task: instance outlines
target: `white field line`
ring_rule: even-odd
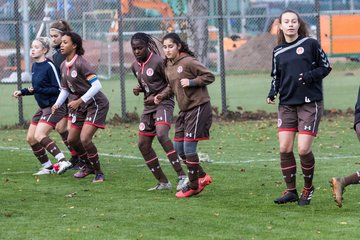
[[[205,160],[205,162],[213,164],[225,164],[229,165],[232,164],[236,165],[237,164],[256,163],[261,162],[261,163],[266,162],[272,162],[279,161],[279,159],[277,158],[265,158],[267,159],[255,158],[257,159],[252,159],[232,160],[226,161],[213,159],[209,160]],[[339,159],[360,159],[360,156],[355,156],[357,155],[348,156],[341,155],[337,156],[325,156],[321,157],[317,156],[316,159],[320,160],[318,161],[324,161],[322,160],[329,161]],[[115,154],[103,153],[99,153],[100,156],[113,157],[113,158],[130,159],[143,160],[143,158],[138,156],[127,155]],[[32,151],[29,148],[11,147],[0,146],[0,150],[9,151],[19,151],[17,152],[26,151]],[[163,158],[159,158],[159,161],[168,163],[169,162],[167,159]]]

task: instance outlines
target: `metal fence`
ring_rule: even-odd
[[[29,54],[31,41],[38,35],[46,36],[49,32],[49,27],[52,22],[59,19],[66,19],[71,25],[74,31],[78,32],[84,39],[85,56],[96,69],[99,76],[105,80],[120,79],[118,94],[121,98],[120,103],[112,104],[113,113],[118,113],[124,117],[128,111],[125,90],[125,78],[134,59],[129,42],[130,37],[137,31],[147,32],[160,39],[168,31],[176,31],[186,40],[202,62],[219,75],[221,82],[222,112],[226,112],[228,108],[227,100],[226,75],[233,73],[268,73],[271,68],[271,53],[276,44],[273,22],[283,9],[289,8],[298,11],[310,26],[313,36],[321,40],[322,46],[330,57],[341,57],[346,60],[358,61],[360,54],[360,31],[358,27],[348,27],[353,23],[360,23],[360,0],[341,1],[325,0],[252,0],[148,0],[1,0],[0,2],[0,84],[13,84],[14,89],[21,88],[23,83],[31,81],[30,67],[31,61]],[[19,122],[22,123],[32,116],[26,113],[27,106],[33,106],[29,103],[24,103],[20,100],[18,104]],[[0,112],[5,112],[9,105],[6,97],[0,104]],[[0,125],[15,123],[4,119],[0,116]],[[1,92],[2,95],[10,95],[10,92]],[[0,89],[10,89],[0,85]]]

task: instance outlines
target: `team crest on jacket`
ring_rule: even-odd
[[[296,53],[299,55],[303,54],[304,52],[304,48],[303,47],[299,47],[296,49]]]
[[[142,121],[139,125],[139,129],[140,131],[144,131],[145,129],[145,125]]]
[[[146,71],[146,75],[150,77],[153,76],[154,72],[155,71],[151,68],[148,68]]]
[[[77,72],[78,71],[74,70],[72,71],[71,72],[71,77],[76,78],[77,76]]]
[[[183,72],[183,67],[181,66],[180,65],[177,69],[178,74],[179,73]]]

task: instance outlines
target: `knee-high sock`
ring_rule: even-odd
[[[101,167],[100,164],[98,152],[96,146],[91,142],[85,146],[84,147],[87,153],[87,158],[91,164],[94,169],[96,173],[102,173]]]
[[[80,141],[76,144],[75,144],[72,146],[75,150],[80,160],[82,160],[88,167],[92,167],[92,166],[89,160],[88,159],[88,155],[84,147]]]
[[[186,164],[188,168],[189,184],[190,188],[193,189],[198,189],[199,168],[199,161],[198,154],[196,153],[190,155],[186,155]]]
[[[286,184],[287,188],[287,190],[292,191],[296,190],[296,163],[295,158],[293,152],[288,152],[290,153],[280,153],[281,167],[282,172],[284,180]]]
[[[143,154],[144,159],[146,164],[156,179],[160,182],[166,183],[168,180],[165,175],[159,163],[158,158],[156,154],[152,148],[147,152],[148,153]]]
[[[37,144],[31,145],[31,147],[33,152],[36,157],[40,162],[43,166],[49,162],[51,166],[51,162],[50,162],[45,149],[40,143],[35,143]],[[46,166],[44,167],[48,167],[50,166]]]
[[[169,140],[162,144],[162,146],[163,148],[166,153],[167,157],[169,160],[173,168],[176,172],[178,176],[185,175],[185,174],[181,165],[181,163],[175,150],[171,141],[172,140]]]
[[[353,184],[360,184],[360,171],[359,171],[355,173],[353,173],[353,174],[343,178],[344,180],[344,182],[345,186]]]
[[[301,164],[302,171],[304,179],[304,187],[307,188],[307,189],[312,187],[313,175],[314,175],[315,161],[314,156],[312,152],[309,153],[305,155],[298,155],[300,156]]]
[[[72,157],[73,156],[77,156],[77,154],[73,147],[70,147],[72,146],[68,143],[67,138],[68,140],[68,131],[66,131],[62,133],[59,133],[61,137],[63,142],[68,149]]]
[[[55,157],[57,161],[60,161],[65,160],[65,156],[64,155],[58,147],[55,142],[48,137],[44,137],[40,142],[40,143],[49,153]]]

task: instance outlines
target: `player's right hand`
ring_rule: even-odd
[[[59,106],[57,105],[53,105],[51,109],[52,110],[52,114],[53,114],[58,110]]]
[[[133,94],[136,96],[140,95],[139,94],[142,90],[142,88],[138,85],[134,87],[133,90]]]
[[[275,102],[276,96],[268,96],[266,100],[267,104],[275,104]]]

